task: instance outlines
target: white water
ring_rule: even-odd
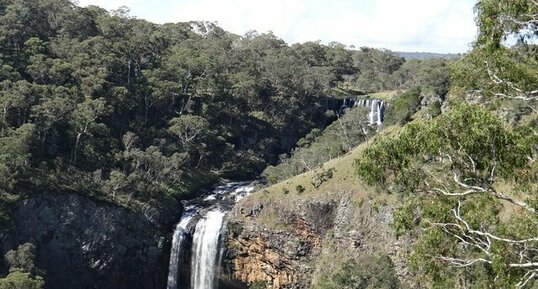
[[[203,199],[206,205],[188,206],[186,207],[181,219],[176,228],[173,235],[167,289],[178,289],[178,267],[181,262],[180,258],[181,248],[187,235],[187,228],[195,216],[201,216],[196,225],[192,241],[191,274],[191,289],[214,289],[215,281],[217,270],[220,264],[220,254],[219,241],[224,221],[224,217],[233,204],[237,202],[254,190],[253,184],[246,182],[228,183],[218,187],[210,194]]]
[[[382,101],[378,104],[377,109],[377,124],[378,126],[382,125],[382,111],[384,104],[384,102]]]
[[[177,289],[179,255],[183,241],[186,235],[186,229],[192,219],[196,213],[196,206],[191,206],[186,208],[179,223],[177,225],[173,235],[171,253],[170,258],[169,271],[167,285],[167,289]]]
[[[192,256],[192,264],[191,287],[193,289],[214,289],[215,274],[217,269],[217,258],[219,251],[219,238],[225,214],[218,209],[214,209],[206,214],[206,216],[197,223],[193,239]]]
[[[357,105],[362,106],[368,107],[370,108],[369,117],[369,121],[370,125],[372,125],[377,124],[378,126],[382,125],[383,120],[384,108],[385,104],[384,101],[376,99],[365,99],[357,101]]]

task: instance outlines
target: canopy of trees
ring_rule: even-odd
[[[339,92],[408,88],[429,79],[430,72],[419,73],[422,61],[408,62],[389,51],[364,48],[354,52],[337,43],[327,45],[311,42],[289,46],[274,35],[251,32],[242,37],[228,33],[211,23],[198,22],[158,25],[130,17],[128,9],[124,8],[109,12],[95,6],[81,8],[67,0],[1,0],[0,9],[0,191],[14,195],[21,195],[44,190],[83,193],[108,201],[135,208],[149,204],[164,211],[175,206],[173,201],[219,178],[245,178],[254,176],[312,129],[325,127],[334,118],[326,115],[321,99]],[[434,84],[436,93],[446,93],[444,86]],[[429,68],[441,67],[435,63],[423,62]]]
[[[409,262],[421,285],[436,288],[535,288],[538,275],[538,206],[537,183],[538,169],[536,159],[538,152],[536,100],[538,93],[537,50],[533,42],[537,36],[538,2],[531,0],[481,0],[476,6],[479,34],[473,50],[452,65],[453,96],[450,103],[450,111],[429,122],[417,121],[407,125],[397,135],[378,138],[356,162],[358,176],[368,184],[398,194],[404,202],[394,214],[394,226],[398,233],[410,236],[415,240]],[[516,121],[506,122],[506,115],[518,115]]]

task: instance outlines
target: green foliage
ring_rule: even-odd
[[[437,101],[432,101],[428,106],[428,112],[431,117],[435,117],[441,114],[442,113],[441,106],[441,102]]]
[[[369,127],[366,109],[362,108],[354,108],[348,110],[340,119],[334,122],[324,130],[314,129],[297,143],[298,147],[294,149],[290,156],[282,158],[277,166],[270,166],[265,169],[263,174],[270,183],[275,183],[289,178],[309,170],[315,169],[324,163],[334,158],[341,156],[352,149],[360,143],[368,139],[373,132],[370,126]]]
[[[311,183],[314,187],[314,188],[318,188],[320,186],[325,182],[332,178],[333,174],[335,169],[333,168],[326,170],[322,168],[321,169],[319,172],[317,172],[312,176]]]
[[[402,65],[405,61],[403,58],[388,50],[380,50],[368,48],[362,48],[353,55],[353,60],[359,72],[354,85],[356,89],[367,93],[393,89],[398,87],[398,84],[394,80],[393,75]]]
[[[521,248],[502,241],[493,241],[491,252],[486,253],[475,246],[467,245],[457,237],[459,232],[454,225],[443,226],[434,224],[462,224],[454,212],[459,212],[469,227],[514,239],[534,238],[537,231],[535,215],[527,215],[523,212],[516,211],[501,221],[500,213],[507,208],[501,203],[504,199],[531,204],[535,197],[530,191],[534,191],[536,168],[528,157],[536,153],[536,136],[528,131],[531,127],[508,128],[492,113],[476,106],[464,104],[452,104],[450,111],[428,122],[421,121],[408,124],[395,136],[379,138],[368,148],[356,162],[358,175],[366,182],[381,189],[404,193],[405,201],[395,212],[393,225],[398,235],[410,233],[417,238],[409,261],[420,282],[436,288],[452,287],[461,282],[470,288],[482,288],[488,284],[495,284],[496,289],[510,287],[519,282],[526,272],[511,268],[506,264],[518,262]],[[466,260],[491,258],[491,264],[479,261],[475,266],[451,267],[450,262],[440,256]],[[514,183],[518,186],[507,192],[497,192],[496,184],[500,184]],[[473,242],[470,236],[466,242]]]
[[[0,279],[0,288],[4,289],[39,289],[43,288],[45,283],[43,278],[37,274],[41,273],[34,263],[35,253],[35,246],[29,242],[21,245],[15,250],[11,250],[5,254],[5,260],[10,269],[9,274],[5,277]]]
[[[416,186],[418,181],[423,183],[426,172],[421,170],[424,164],[429,163],[436,158],[445,155],[450,155],[461,160],[455,160],[450,164],[454,169],[465,170],[469,165],[469,159],[473,160],[476,168],[479,172],[475,171],[473,177],[476,183],[480,183],[488,179],[491,169],[495,166],[496,173],[507,178],[517,178],[514,169],[524,167],[526,162],[525,157],[530,151],[531,147],[521,145],[528,136],[523,134],[507,130],[497,117],[486,110],[470,105],[461,104],[453,106],[448,114],[442,115],[430,122],[421,121],[412,123],[403,128],[397,137],[390,138],[386,137],[378,139],[374,144],[365,150],[362,156],[357,162],[357,173],[370,185],[384,185],[389,181],[403,187],[411,187]],[[446,162],[438,165],[447,165]]]
[[[0,289],[40,289],[44,288],[45,283],[43,278],[39,276],[34,276],[29,273],[18,271],[20,270],[13,270],[4,278],[0,278]]]
[[[249,289],[264,289],[268,286],[266,286],[266,282],[262,281],[257,281],[253,283],[249,286]]]
[[[474,49],[452,68],[453,79],[455,85],[454,90],[468,94],[476,98],[481,97],[488,101],[511,100],[515,98],[526,100],[536,99],[536,84],[538,80],[538,56],[536,44],[537,34],[536,16],[538,12],[538,5],[532,0],[486,0],[478,2],[475,8],[477,16],[478,36],[474,44]],[[513,46],[514,40],[518,41]]]
[[[381,189],[405,193],[404,202],[394,214],[394,226],[398,234],[408,234],[416,238],[409,262],[421,286],[433,288],[533,288],[537,285],[533,275],[537,266],[522,263],[536,261],[537,214],[536,177],[538,170],[535,159],[537,152],[536,123],[522,121],[519,115],[534,112],[538,78],[536,40],[538,6],[531,0],[483,0],[476,4],[478,35],[472,51],[451,66],[453,101],[464,99],[485,105],[481,108],[465,104],[450,103],[450,111],[428,123],[422,121],[409,124],[396,136],[378,139],[357,162],[357,172],[364,181]],[[501,112],[505,120],[519,126],[509,127],[495,114],[484,107]],[[517,39],[517,44],[509,48],[507,39]],[[431,87],[443,87],[441,82]]]
[[[410,121],[413,114],[417,112],[420,106],[422,98],[420,88],[414,88],[402,94],[398,95],[391,101],[387,107],[385,114],[385,119],[384,123],[387,125],[396,125],[394,124],[402,125]]]
[[[242,223],[238,222],[233,222],[231,221],[227,223],[226,230],[227,234],[234,238],[238,237],[243,231],[244,228],[243,227]]]
[[[246,179],[255,176],[281,153],[288,151],[298,138],[312,129],[325,127],[330,120],[320,108],[322,99],[346,74],[356,72],[351,66],[351,51],[337,45],[328,46],[317,43],[289,46],[273,35],[252,33],[240,38],[212,24],[202,23],[185,23],[158,25],[130,17],[126,9],[109,12],[94,6],[81,8],[68,1],[31,0],[6,2],[1,5],[0,25],[0,190],[25,194],[38,190],[73,191],[132,208],[141,204],[160,210],[180,198],[184,198],[221,177]],[[197,33],[197,28],[205,31],[204,35]]]
[[[12,250],[8,251],[5,255],[5,260],[9,267],[13,269],[18,269],[24,272],[32,273],[36,273],[37,270],[34,264],[35,254],[36,249],[34,245],[30,243],[26,243],[19,246],[16,250]]]
[[[475,7],[477,14],[476,22],[479,28],[479,33],[476,42],[476,46],[483,47],[491,51],[499,49],[503,41],[509,36],[516,36],[522,41],[535,37],[536,25],[533,21],[535,16],[538,12],[538,7],[533,1],[527,0],[505,0],[499,1],[491,0],[479,1]]]
[[[312,287],[312,289],[370,289],[377,288],[392,289],[401,288],[401,284],[397,277],[392,262],[388,256],[378,256],[368,255],[359,259],[350,261],[344,263],[339,270],[328,276],[322,276]]]
[[[219,178],[247,179],[258,175],[264,167],[277,161],[279,155],[289,152],[298,139],[311,132],[300,144],[306,147],[312,144],[315,157],[308,164],[315,167],[327,158],[343,154],[365,138],[365,134],[356,130],[357,119],[342,118],[335,138],[325,133],[325,138],[340,141],[319,146],[313,145],[315,139],[322,138],[319,131],[336,119],[323,110],[324,99],[338,87],[355,86],[368,91],[406,85],[412,74],[401,75],[397,82],[393,77],[405,61],[390,51],[372,49],[350,50],[338,43],[328,45],[312,42],[290,46],[272,34],[249,33],[241,38],[210,23],[183,23],[159,25],[129,16],[128,8],[109,12],[95,6],[83,8],[68,0],[17,0],[0,3],[0,146],[0,191],[26,196],[38,191],[74,192],[133,209],[143,209],[166,215],[179,199],[190,197]],[[275,180],[303,169],[293,161]]]
[[[494,51],[490,51],[483,48],[477,48],[465,56],[465,61],[458,62],[451,68],[453,83],[454,85],[453,90],[457,92],[473,92],[491,101],[503,99],[508,99],[516,97],[533,97],[526,93],[535,90],[538,79],[538,55],[536,52],[536,48],[523,45],[519,47],[513,48],[500,47]],[[491,80],[496,77],[498,80]]]
[[[449,66],[452,60],[439,58],[433,58],[420,60],[416,59],[405,61],[405,59],[390,51],[367,48],[362,48],[353,53],[352,57],[357,71],[346,84],[355,90],[367,93],[389,90],[409,89],[415,87],[421,87],[432,92],[440,97],[444,97],[450,88],[450,83]]]
[[[207,133],[209,128],[209,124],[206,119],[197,116],[189,115],[182,115],[182,116],[174,118],[170,121],[170,126],[169,130],[179,139],[183,147],[187,147],[191,142],[194,142],[203,137],[203,134]]]
[[[303,193],[305,190],[305,188],[301,185],[297,185],[295,188],[296,192],[299,194]]]
[[[35,126],[32,124],[26,124],[14,129],[5,130],[0,136],[0,189],[8,189],[12,188],[16,185],[20,178],[24,176],[28,171],[30,166],[30,157],[31,147],[34,141]]]

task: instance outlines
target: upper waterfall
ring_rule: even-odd
[[[359,106],[369,108],[370,110],[368,117],[370,125],[377,125],[379,126],[383,124],[384,118],[385,105],[385,101],[380,99],[367,98],[363,99],[356,99],[354,102],[354,106]]]

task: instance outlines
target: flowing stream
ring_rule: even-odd
[[[231,182],[218,187],[211,193],[202,200],[197,201],[195,205],[187,205],[174,232],[171,251],[167,289],[172,289],[187,288],[187,284],[179,284],[179,264],[185,264],[180,253],[189,242],[185,241],[192,236],[191,252],[190,285],[189,289],[214,289],[216,284],[216,278],[220,264],[221,250],[221,238],[226,215],[237,202],[254,189],[252,182]]]

